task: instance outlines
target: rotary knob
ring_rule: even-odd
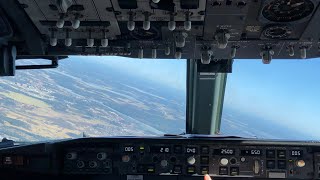
[[[190,165],[194,165],[196,161],[195,157],[193,156],[191,156],[187,158],[187,163]]]
[[[304,160],[298,160],[296,163],[297,166],[300,167],[304,167],[306,164]]]
[[[226,158],[222,158],[220,159],[220,163],[222,166],[226,166],[229,162],[230,161]]]
[[[167,167],[168,165],[168,161],[166,160],[162,160],[161,163],[162,168],[163,167]]]

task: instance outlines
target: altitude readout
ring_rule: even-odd
[[[235,154],[235,150],[234,149],[222,148],[220,149],[214,149],[214,150],[213,154],[216,155],[234,155]]]
[[[170,153],[171,152],[171,148],[167,146],[150,146],[150,152],[153,153]]]
[[[262,151],[259,149],[249,149],[247,150],[241,150],[241,155],[245,155],[244,156],[246,155],[251,156],[261,156],[262,155]]]
[[[301,150],[292,150],[290,154],[292,158],[293,157],[302,157],[303,153],[303,151]]]

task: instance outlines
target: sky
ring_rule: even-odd
[[[129,74],[134,74],[142,78],[157,82],[164,85],[164,86],[168,86],[175,89],[185,91],[186,89],[186,60],[166,59],[136,59],[121,57],[106,57],[100,56],[96,57],[84,56],[71,57],[73,58],[80,59],[82,58],[89,59],[98,63],[118,69]]]
[[[320,138],[320,131],[317,129],[320,124],[320,65],[320,59],[313,59],[311,60],[274,60],[268,65],[263,64],[260,60],[235,60],[233,67],[233,73],[228,75],[227,87],[225,95],[225,102],[224,107],[233,109],[243,113],[249,114],[250,116],[274,122],[294,130]],[[140,76],[179,90],[185,91],[186,71],[186,60],[157,60],[147,59],[141,60],[116,57],[94,57],[93,59],[100,63]]]
[[[320,59],[314,59],[310,60],[274,60],[270,65],[265,65],[259,60],[236,60],[233,67],[233,73],[228,76],[227,89],[225,99],[225,107],[234,109],[281,124],[287,127],[300,132],[312,135],[319,138],[320,134],[319,128],[320,122],[320,94],[320,83],[319,79],[320,75]]]

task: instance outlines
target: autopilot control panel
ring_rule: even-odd
[[[8,173],[12,172],[33,173],[38,173],[50,176],[55,175],[66,177],[75,177],[83,175],[98,176],[118,178],[125,177],[128,179],[144,179],[160,177],[181,178],[201,178],[205,173],[217,178],[279,178],[302,179],[316,179],[320,178],[320,150],[318,142],[297,142],[263,141],[247,139],[233,139],[229,140],[215,139],[165,138],[85,138],[81,139],[71,140],[52,143],[45,143],[14,147],[5,148],[0,150],[1,163],[0,164],[0,171]]]

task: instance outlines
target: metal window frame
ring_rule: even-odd
[[[233,60],[223,60],[218,63],[212,62],[210,67],[203,69],[204,65],[201,66],[200,60],[192,60],[188,59],[187,62],[187,92],[186,125],[186,134],[205,134],[212,135],[220,133],[221,121],[225,91],[227,79],[227,73],[230,73],[232,70],[232,64]]]

